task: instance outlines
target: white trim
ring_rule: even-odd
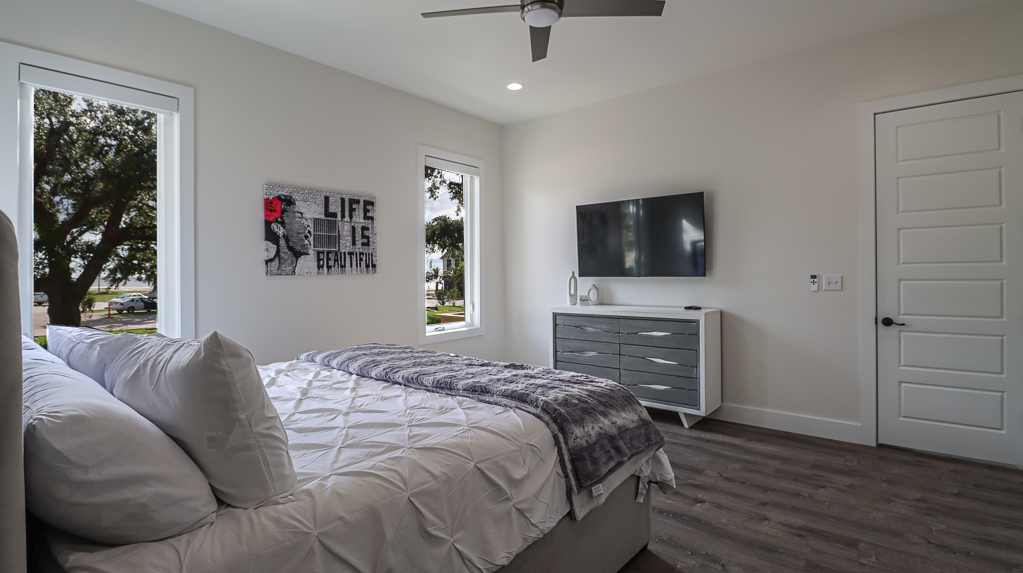
[[[484,196],[484,164],[482,160],[440,150],[417,144],[417,158],[415,184],[417,203],[416,215],[418,276],[417,333],[419,344],[423,345],[485,335],[483,294],[484,290],[483,255],[483,236],[481,230]],[[424,172],[428,163],[435,167],[446,164],[452,167],[451,171],[471,175],[476,172],[474,187],[471,179],[465,189],[464,214],[466,247],[465,256],[468,261],[469,276],[466,276],[465,311],[467,320],[455,328],[438,332],[427,332],[425,310],[426,287],[425,272],[425,186]]]
[[[877,327],[875,322],[877,305],[876,244],[875,115],[907,109],[995,95],[1023,90],[1023,75],[1010,77],[862,103],[859,107],[860,188],[859,233],[859,258],[860,280],[859,319],[861,408],[861,422],[859,426],[859,442],[871,446],[877,445]]]
[[[30,104],[34,87],[43,87],[91,96],[90,87],[98,88],[101,99],[137,105],[140,97],[144,107],[158,111],[158,152],[166,168],[158,171],[158,248],[161,252],[158,285],[161,307],[158,319],[159,330],[170,336],[190,338],[195,337],[194,218],[194,93],[192,88],[11,44],[0,42],[0,206],[14,221],[19,238],[19,271],[22,305],[22,332],[32,334],[32,298],[33,290],[32,241],[22,238],[32,236],[32,153],[23,151],[32,149],[32,110]],[[27,74],[28,84],[20,79],[23,70]]]
[[[766,409],[724,403],[715,411],[708,416],[709,418],[783,431],[853,443],[861,443],[861,425],[856,423],[770,410]]]

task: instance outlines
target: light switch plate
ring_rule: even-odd
[[[842,291],[842,275],[824,275],[824,291]]]

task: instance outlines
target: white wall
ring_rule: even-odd
[[[703,190],[708,194],[708,278],[580,279],[580,293],[595,281],[608,304],[696,305],[723,308],[723,417],[856,441],[860,411],[857,326],[858,306],[858,103],[872,100],[1023,73],[1023,2],[1012,0],[992,7],[808,51],[505,128],[505,225],[509,360],[541,364],[548,362],[549,305],[565,304],[568,274],[576,268],[574,210],[576,204]],[[808,292],[808,274],[844,274],[843,292]]]
[[[416,251],[416,144],[422,144],[485,160],[486,167],[484,229],[485,315],[487,336],[430,346],[487,358],[502,358],[504,353],[504,290],[502,192],[502,127],[199,23],[128,0],[65,1],[33,0],[5,2],[0,13],[0,40],[194,87],[196,108],[195,206],[197,334],[218,330],[250,347],[259,362],[289,359],[304,350],[334,348],[370,341],[416,344],[417,273],[424,260]],[[377,275],[337,277],[265,277],[263,265],[262,185],[269,182],[377,195],[378,271]]]

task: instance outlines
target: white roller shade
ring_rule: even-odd
[[[177,113],[179,109],[177,98],[155,93],[47,69],[26,64],[20,64],[19,77],[22,83],[35,87],[102,100],[111,103],[129,106],[162,113]]]
[[[479,169],[473,166],[441,159],[426,155],[425,158],[425,166],[434,168],[449,172],[478,177],[479,175]]]

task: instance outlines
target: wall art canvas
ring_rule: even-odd
[[[264,188],[264,261],[267,275],[322,275],[375,274],[377,265],[376,202],[375,196],[333,192],[273,184],[266,184]]]

